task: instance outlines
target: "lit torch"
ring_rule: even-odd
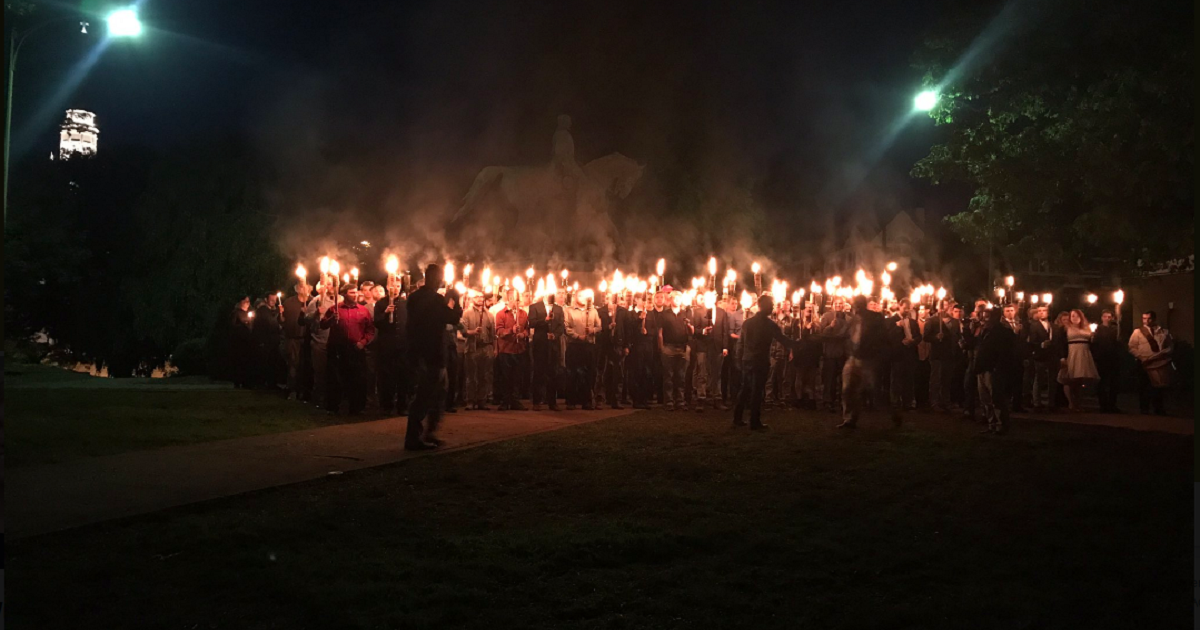
[[[656,274],[658,277],[658,286],[665,286],[665,258],[660,258],[656,265]]]
[[[447,261],[444,267],[443,279],[447,287],[452,286],[456,278],[456,269],[453,262]]]
[[[389,255],[385,263],[385,270],[387,274],[389,305],[394,306],[395,297],[393,295],[392,290],[399,268],[399,261],[397,255]],[[388,317],[389,323],[394,323],[394,307],[392,312],[388,313]]]
[[[761,273],[761,265],[756,261],[752,263],[751,269],[753,274],[753,279],[756,293],[761,295],[762,291],[761,278],[760,271]]]
[[[709,259],[707,266],[709,272],[710,278],[710,286],[714,291],[716,287],[716,281],[717,261],[715,256]]]

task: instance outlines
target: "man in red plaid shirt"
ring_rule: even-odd
[[[521,356],[525,353],[528,336],[528,316],[520,307],[520,298],[516,291],[511,289],[505,294],[504,308],[496,314],[496,339],[497,359],[500,366],[500,381],[497,386],[501,401],[500,410],[525,410],[516,397],[517,379]]]

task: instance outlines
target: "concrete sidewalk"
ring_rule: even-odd
[[[633,413],[631,409],[555,412],[464,412],[448,414],[438,435],[446,444],[433,452],[413,453],[402,450],[405,421],[399,418],[326,427],[318,429],[234,439],[91,458],[58,464],[11,469],[5,472],[6,535],[25,537],[318,478],[331,474],[392,463],[414,457],[451,451]]]

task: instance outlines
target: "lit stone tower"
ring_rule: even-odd
[[[75,156],[87,156],[94,155],[97,151],[99,130],[95,123],[95,114],[85,110],[69,109],[60,127],[60,138],[59,159],[65,160]]]

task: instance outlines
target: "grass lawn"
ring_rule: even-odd
[[[872,417],[855,434],[837,434],[830,415],[805,412],[770,415],[771,431],[762,435],[730,429],[724,417],[649,412],[68,532],[8,543],[8,618],[14,627],[59,628],[799,628],[1181,628],[1193,618],[1188,585],[1192,570],[1192,441],[1182,437],[1074,425],[1022,422],[1003,438],[975,435],[975,427],[946,418],[916,417],[899,431]]]
[[[287,401],[278,395],[234,389],[203,379],[101,379],[43,366],[12,366],[5,371],[5,466],[14,467],[60,462],[78,458],[172,445],[306,429],[346,421],[346,416],[330,417],[308,405]]]

